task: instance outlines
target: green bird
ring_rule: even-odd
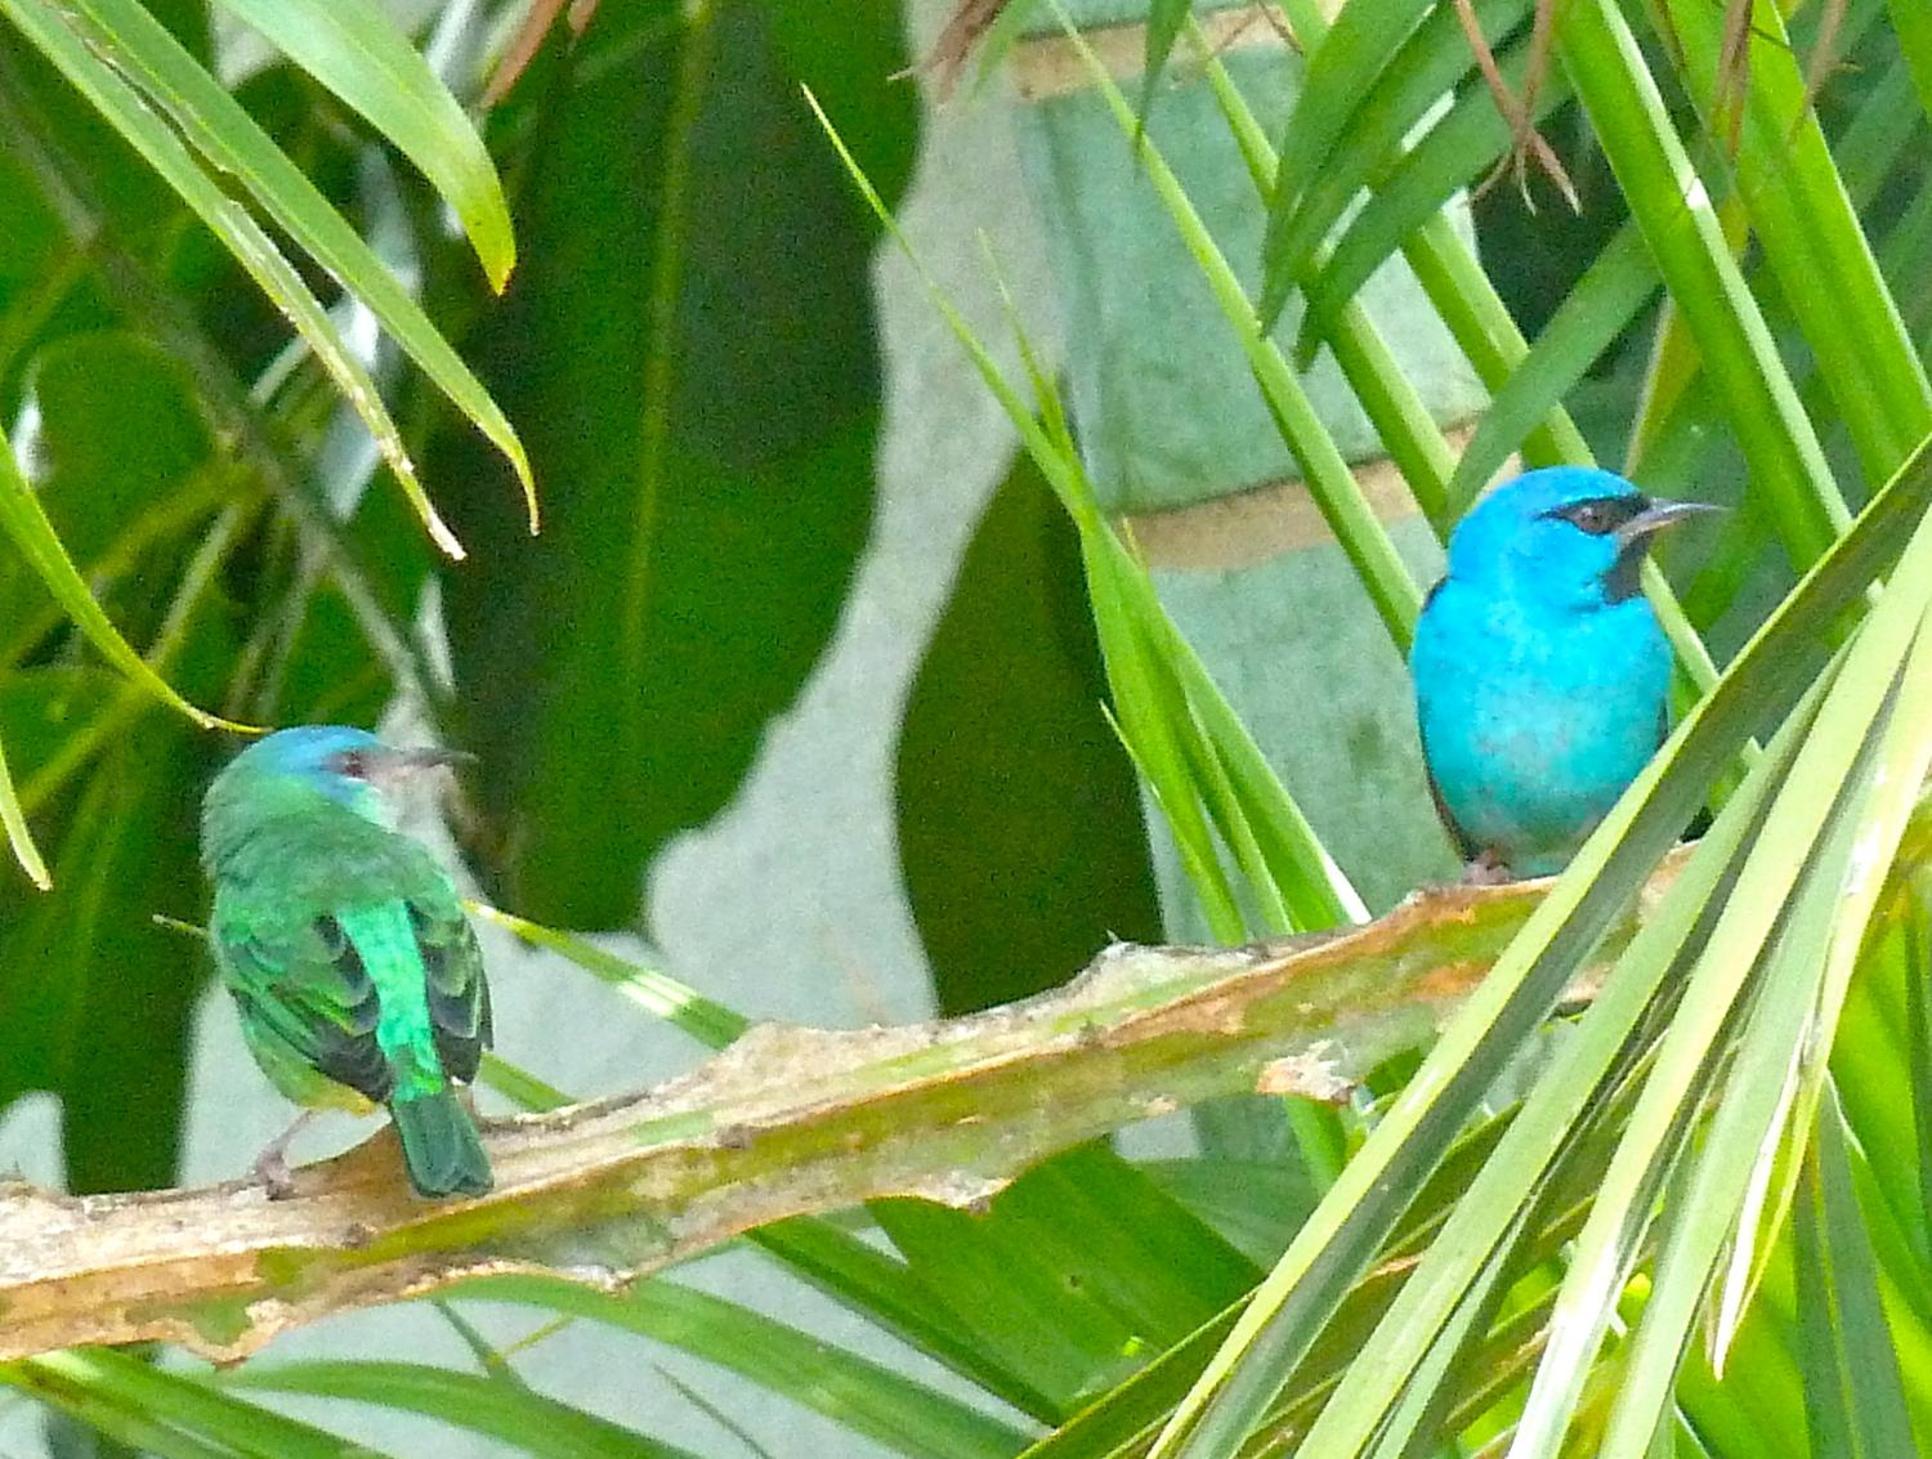
[[[292,1189],[285,1153],[288,1141],[317,1109],[387,1106],[398,1133],[411,1186],[423,1198],[484,1194],[493,1180],[474,1122],[452,1082],[472,1080],[491,1037],[490,1005],[481,954],[449,875],[422,845],[397,831],[399,786],[416,774],[458,758],[447,751],[394,748],[359,728],[304,725],[271,734],[244,750],[212,782],[202,808],[202,861],[216,888],[209,932],[217,963],[238,1008],[245,1041],[270,1082],[307,1111],[258,1160],[255,1168],[274,1196]]]

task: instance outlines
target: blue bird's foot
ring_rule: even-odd
[[[1490,886],[1506,884],[1516,879],[1510,867],[1501,859],[1493,848],[1485,848],[1474,858],[1464,865],[1461,881],[1464,886]]]

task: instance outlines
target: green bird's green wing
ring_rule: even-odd
[[[422,1196],[479,1195],[492,1187],[490,1164],[471,1116],[453,1093],[449,1078],[473,1078],[489,1033],[489,1009],[480,956],[452,889],[445,883],[433,894],[341,909],[336,917],[379,992],[380,1014],[375,1036],[395,1080],[388,1102],[412,1185]]]
[[[240,898],[222,894],[217,897],[212,929],[217,960],[239,1012],[245,1034],[265,1072],[283,1093],[303,1103],[323,1102],[311,1076],[316,1073],[379,1104],[389,1097],[394,1075],[376,1037],[382,1009],[377,988],[340,925],[328,914],[298,919],[262,913]]]
[[[424,970],[426,996],[435,1046],[445,1073],[464,1082],[474,1081],[483,1052],[492,1042],[491,1008],[480,948],[455,892],[446,883],[439,894],[418,894],[406,902]]]
[[[399,837],[388,837],[378,866],[367,856],[323,859],[335,874],[319,879],[307,873],[317,857],[277,858],[244,884],[228,883],[218,888],[211,928],[218,962],[238,1006],[251,1046],[278,1087],[298,1101],[317,1102],[309,1075],[317,1074],[379,1103],[393,1096],[400,1041],[433,1046],[441,1074],[472,1081],[491,1038],[490,1006],[480,950],[448,876],[426,852]],[[416,1074],[431,1073],[415,1058]]]

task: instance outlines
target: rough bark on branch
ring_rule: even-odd
[[[952,1020],[848,1032],[762,1025],[691,1073],[649,1091],[493,1123],[485,1132],[497,1188],[481,1200],[431,1205],[410,1198],[387,1130],[339,1158],[297,1170],[294,1195],[274,1202],[250,1180],[193,1189],[71,1199],[18,1183],[0,1184],[0,1360],[78,1344],[169,1339],[221,1360],[246,1355],[280,1331],[335,1311],[423,1294],[473,1274],[542,1269],[605,1285],[633,1278],[774,1220],[903,1194],[970,1206],[1042,1156],[1154,1114],[1254,1087],[1333,1098],[1383,1058],[1428,1038],[1522,924],[1546,883],[1428,892],[1366,927],[1234,950],[1113,946],[1063,988],[1014,1005]]]

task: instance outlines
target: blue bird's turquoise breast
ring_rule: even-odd
[[[1663,734],[1671,666],[1670,651],[1646,600],[1638,597],[1587,615],[1542,615],[1446,580],[1418,628],[1412,660],[1417,681],[1419,721],[1425,756],[1445,808],[1473,851],[1492,847],[1518,875],[1549,875],[1560,868],[1655,752]]]
[[[1448,574],[1424,605],[1411,655],[1423,752],[1446,824],[1467,857],[1498,863],[1520,876],[1558,871],[1657,750],[1665,731],[1672,658],[1666,639],[1637,582],[1653,534],[1703,508],[1695,504],[1653,503],[1622,477],[1595,470],[1560,468],[1529,472],[1491,493],[1460,523],[1450,541]]]

